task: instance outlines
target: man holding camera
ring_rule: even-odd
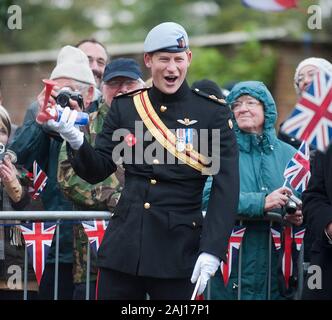
[[[47,125],[40,125],[34,120],[29,120],[18,131],[10,147],[17,155],[18,163],[23,165],[28,169],[32,169],[32,163],[36,160],[40,167],[48,175],[48,181],[40,196],[44,206],[45,210],[54,210],[59,211],[72,210],[72,203],[66,199],[58,187],[57,180],[58,156],[63,140],[58,133],[51,131]],[[57,85],[53,90],[49,102],[54,104],[60,93],[63,96],[72,95],[74,99],[70,99],[70,106],[75,109],[81,111],[89,106],[93,98],[94,93],[95,81],[93,74],[89,66],[89,62],[87,56],[79,49],[69,46],[65,46],[60,51],[58,56],[57,63],[51,74],[50,78],[56,81]],[[72,299],[73,284],[72,277],[72,226],[68,224],[64,224],[60,226],[60,241],[58,295],[58,299]],[[39,291],[41,299],[53,299],[54,275],[54,245],[52,245],[45,268]],[[38,96],[39,108],[43,105],[44,101],[45,89]]]

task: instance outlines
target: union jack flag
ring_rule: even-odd
[[[37,223],[31,223],[23,224],[19,226],[23,235],[28,250],[28,254],[32,262],[38,284],[40,284],[45,265],[46,260],[53,238],[56,227],[56,224],[51,222],[41,222]]]
[[[296,246],[297,251],[300,251],[301,247],[302,246],[305,232],[306,228],[301,226],[299,227],[293,226],[293,236]]]
[[[89,242],[92,248],[96,252],[97,252],[103,239],[105,231],[108,225],[109,221],[101,220],[95,220],[91,221],[82,221],[82,224],[85,232],[89,240]]]
[[[282,246],[283,250],[281,251],[282,257],[282,271],[285,281],[285,285],[287,289],[289,286],[289,282],[290,278],[293,274],[293,266],[297,263],[296,259],[297,255],[296,254],[294,259],[293,254],[293,244],[295,244],[296,251],[300,251],[302,245],[305,232],[305,228],[301,226],[300,227],[292,226],[285,226],[283,230],[283,237]],[[271,232],[274,240],[277,239],[277,243],[275,242],[276,249],[279,250],[281,246],[280,237],[280,231],[271,227]]]
[[[271,233],[275,247],[277,251],[281,248],[281,230],[280,230],[275,227],[273,229],[271,226]]]
[[[297,4],[298,0],[259,0],[261,1],[253,0],[242,0],[242,3],[246,6],[255,9],[263,11],[281,11],[293,8],[297,6]]]
[[[232,265],[236,263],[240,247],[246,228],[247,227],[239,226],[235,226],[232,231],[229,241],[228,248],[226,256],[227,256],[227,263],[221,262],[221,269],[222,275],[224,282],[225,288],[228,284],[229,279],[232,269]]]
[[[283,132],[300,140],[306,140],[311,145],[319,150],[324,151],[327,147],[329,145],[332,134],[332,75],[322,71],[316,73],[311,84],[302,94],[300,99],[296,105],[294,110],[289,118],[284,123],[281,129]]]
[[[310,158],[309,146],[304,140],[298,150],[293,157],[288,163],[284,172],[284,177],[294,189],[302,193],[306,188],[311,175],[310,170],[310,163],[309,156]]]
[[[32,199],[36,200],[44,188],[47,182],[48,178],[44,171],[43,172],[35,160],[33,163],[33,188],[29,188],[29,192],[32,198]]]

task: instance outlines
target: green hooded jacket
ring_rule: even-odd
[[[32,172],[33,161],[36,161],[40,167],[46,174],[48,178],[46,185],[40,195],[45,211],[68,211],[72,210],[72,204],[66,199],[61,191],[57,182],[57,176],[58,158],[60,149],[63,139],[56,135],[53,135],[45,131],[43,127],[34,120],[28,120],[17,130],[14,138],[9,148],[17,154],[17,163],[24,166],[28,170]],[[72,263],[72,224],[64,222],[60,224],[59,245],[59,263]],[[48,263],[55,263],[55,236],[54,234],[53,242],[47,258]]]
[[[231,105],[239,97],[243,95],[250,95],[263,103],[265,120],[262,135],[246,133],[240,130],[234,118],[233,121],[240,152],[239,166],[240,172],[240,197],[238,214],[245,217],[258,218],[263,218],[264,212],[265,197],[273,191],[281,187],[284,182],[283,172],[287,164],[296,151],[293,147],[278,139],[274,128],[277,117],[277,112],[274,99],[264,84],[256,81],[239,82],[232,90],[227,98],[227,102]],[[259,221],[244,221],[243,225],[247,227],[241,244],[242,252],[241,300],[267,299],[268,283],[268,270],[269,222]],[[221,274],[219,270],[211,281],[211,299],[238,299],[238,263],[232,266],[232,271],[227,287],[225,288]],[[277,280],[277,254],[273,245],[272,252],[272,262],[271,299],[280,299]],[[203,211],[207,206],[211,179],[208,179],[203,195]]]

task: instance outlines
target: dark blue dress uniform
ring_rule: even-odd
[[[200,95],[190,89],[185,81],[176,93],[171,95],[164,94],[155,87],[148,89],[148,96],[158,116],[169,129],[175,129],[185,127],[177,120],[186,118],[198,121],[189,126],[196,129],[198,143],[201,134],[199,129],[207,129],[209,133],[208,152],[211,152],[212,129],[220,129],[220,151],[217,155],[221,167],[214,176],[208,210],[203,220],[201,209],[202,193],[207,176],[185,164],[167,164],[168,152],[163,148],[164,154],[155,154],[151,160],[138,161],[141,155],[158,142],[153,139],[145,139],[141,152],[138,147],[141,137],[135,130],[135,123],[142,126],[145,134],[147,130],[135,108],[132,96],[123,96],[115,99],[105,120],[103,130],[97,137],[95,150],[85,141],[78,151],[71,153],[71,162],[74,169],[83,179],[93,184],[103,180],[117,169],[112,157],[113,151],[122,142],[112,138],[116,129],[124,128],[136,136],[136,145],[126,147],[133,150],[131,157],[124,157],[125,185],[119,202],[111,219],[98,253],[98,263],[100,267],[107,268],[134,275],[168,279],[189,278],[199,253],[206,252],[225,259],[228,241],[234,222],[238,205],[239,185],[238,160],[238,148],[230,120],[231,116],[229,108],[219,102]],[[202,145],[198,145],[198,151],[204,149]]]

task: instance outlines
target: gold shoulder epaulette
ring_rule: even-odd
[[[197,88],[193,88],[195,89],[192,89],[195,93],[203,97],[207,98],[216,102],[225,106],[227,106],[226,100],[222,98],[219,98],[214,95],[211,95]]]

